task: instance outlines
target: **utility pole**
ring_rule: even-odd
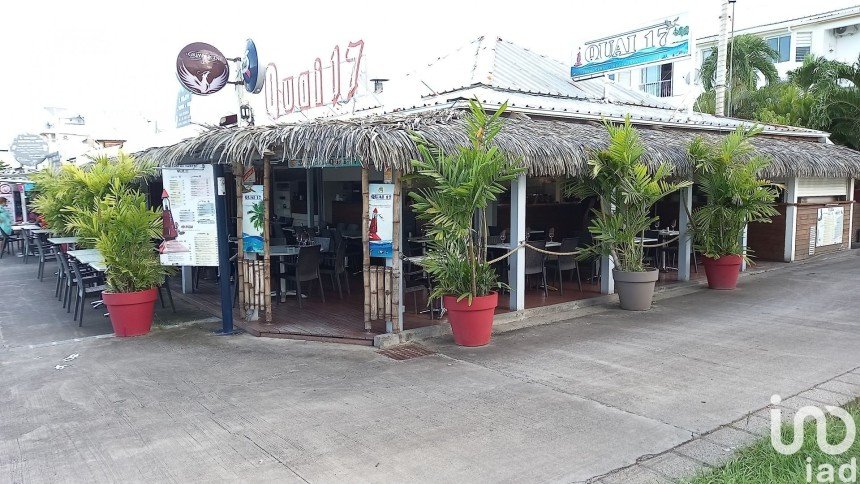
[[[720,22],[720,30],[717,50],[718,48],[715,85],[715,95],[716,99],[715,106],[715,114],[718,116],[724,116],[725,112],[726,74],[727,25],[729,0],[722,0]]]

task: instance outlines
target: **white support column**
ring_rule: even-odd
[[[183,294],[189,294],[193,293],[193,266],[183,266],[180,268],[181,274],[181,286]]]
[[[323,227],[326,221],[325,202],[324,177],[324,168],[316,168],[316,189],[318,205],[317,214],[319,222],[319,226]]]
[[[742,248],[743,254],[745,257],[747,254],[748,226],[749,224],[745,225],[742,233],[740,237],[740,244]],[[746,271],[747,267],[747,263],[745,258],[742,258],[741,264],[740,271]]]
[[[602,256],[600,259],[600,290],[602,294],[614,294],[614,278],[612,274],[612,269],[615,267],[610,256]]]
[[[678,264],[677,268],[678,272],[677,279],[680,281],[689,281],[691,265],[692,241],[689,231],[689,218],[688,213],[692,212],[692,194],[693,186],[681,188],[680,193],[678,224],[679,235],[678,244]]]
[[[26,191],[24,188],[24,184],[20,184],[22,188],[20,193],[22,208],[22,220],[23,224],[27,224],[29,221],[28,216],[28,211]]]
[[[784,244],[784,262],[791,262],[795,261],[796,243],[797,217],[797,200],[798,180],[795,176],[785,180],[785,192],[784,197],[786,205],[786,224]]]
[[[510,239],[511,245],[515,245],[525,240],[526,216],[526,176],[522,174],[511,182],[510,227]],[[510,298],[510,310],[524,310],[525,286],[525,250],[519,250],[510,257],[509,274]]]

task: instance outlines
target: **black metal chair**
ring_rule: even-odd
[[[526,276],[539,274],[541,277],[541,283],[543,287],[545,298],[548,294],[547,288],[546,267],[545,263],[546,259],[546,255],[529,248],[525,248],[526,252],[525,263],[525,269],[524,273]],[[545,249],[546,241],[535,241],[528,244],[534,247],[541,249]]]
[[[101,276],[96,274],[84,276],[77,260],[70,258],[69,263],[75,282],[76,290],[73,294],[74,302],[74,319],[79,321],[79,327],[82,327],[86,296],[93,295],[99,295],[105,289],[105,285],[101,284]]]
[[[37,273],[37,277],[39,281],[43,281],[45,264],[48,261],[55,261],[57,256],[55,249],[52,247],[46,247],[46,243],[40,239],[37,235],[34,240],[34,244],[36,249],[39,261],[39,265]]]
[[[0,234],[2,234],[2,247],[0,247],[0,259],[2,259],[3,255],[8,252],[9,256],[13,255],[12,248],[13,245],[17,244],[20,250],[21,245],[23,241],[23,238],[19,236],[16,236],[10,233],[6,233],[1,227],[0,230]]]
[[[320,274],[320,245],[312,245],[299,247],[299,252],[295,266],[287,266],[287,273],[280,277],[287,281],[292,281],[295,285],[299,308],[302,308],[302,294],[301,283],[317,280],[319,283],[320,294],[322,302],[326,302]]]
[[[346,286],[347,294],[351,295],[348,275],[345,268],[345,244],[342,238],[337,243],[334,253],[326,256],[320,270],[320,274],[326,274],[330,276],[333,288],[336,287],[340,299],[343,299],[342,292],[341,278],[343,278]]]
[[[575,255],[559,255],[548,259],[548,266],[556,271],[560,294],[563,295],[563,281],[562,272],[571,271],[571,282],[575,274],[578,283],[579,291],[582,292],[581,277],[578,262]],[[579,239],[575,237],[562,239],[559,252],[566,253],[575,251],[579,244]]]
[[[161,304],[162,308],[166,308],[165,307],[164,297],[161,290],[165,290],[167,294],[172,310],[175,314],[176,311],[171,289],[169,276],[165,276],[165,279],[163,283],[157,286],[158,294]]]
[[[22,239],[23,263],[28,265],[30,256],[36,256],[37,252],[35,244],[36,234],[34,234],[29,230],[22,230]]]

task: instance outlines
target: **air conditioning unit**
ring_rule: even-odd
[[[852,25],[839,27],[833,29],[834,33],[834,36],[839,37],[849,36],[858,33],[859,28],[857,24]]]

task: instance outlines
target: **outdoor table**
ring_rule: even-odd
[[[658,239],[654,238],[647,238],[649,237],[644,238],[640,237],[635,237],[634,240],[637,243],[653,243],[658,242]]]
[[[405,257],[404,260],[405,260],[416,265],[422,266],[424,261],[425,260],[427,256],[423,255],[419,255],[417,256]]]
[[[679,236],[680,232],[676,230],[662,229],[658,232],[660,236],[672,237]]]
[[[355,240],[361,240],[363,236],[359,235],[348,235],[344,234],[343,233],[342,238],[346,239]]]
[[[35,229],[31,231],[31,233],[38,234],[52,234],[53,232],[52,230],[48,229]]]
[[[96,260],[88,262],[87,264],[95,270],[99,272],[106,272],[107,268],[106,262],[102,259],[98,260]]]
[[[73,257],[81,263],[84,264],[91,264],[91,262],[96,262],[103,261],[103,257],[101,253],[96,249],[85,249],[81,250],[71,250],[66,253],[70,256]]]
[[[38,230],[41,228],[37,225],[33,224],[13,224],[11,227],[13,231],[14,232],[15,232],[23,230],[29,230],[33,231]]]
[[[50,243],[54,245],[73,244],[77,243],[79,239],[76,237],[50,237],[46,240]],[[33,231],[34,233],[37,231]]]

